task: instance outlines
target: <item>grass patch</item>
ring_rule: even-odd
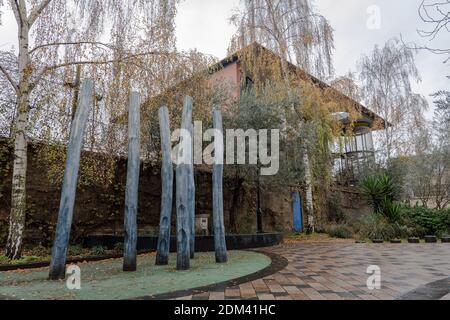
[[[25,256],[19,259],[15,260],[11,260],[5,256],[0,256],[0,264],[3,265],[15,265],[33,263],[47,261],[46,259],[42,257],[32,256]]]
[[[122,271],[123,259],[112,259],[104,261],[78,264],[81,270],[81,290],[68,290],[65,281],[48,281],[48,268],[33,270],[4,272],[0,273],[0,295],[29,300],[58,299],[67,300],[105,300],[128,299],[139,297],[195,288],[227,281],[251,274],[265,268],[270,265],[271,259],[265,255],[248,251],[228,251],[229,261],[224,264],[216,264],[214,252],[206,253],[196,253],[196,258],[191,261],[191,269],[187,271],[176,271],[176,254],[170,254],[169,266],[155,266],[155,255],[142,255],[138,257],[138,271],[126,273]]]
[[[16,265],[33,263],[42,262],[51,262],[51,248],[46,248],[42,246],[31,246],[24,248],[22,258],[15,260],[9,260],[5,255],[0,255],[0,265]],[[95,257],[109,255],[121,254],[123,251],[123,246],[117,246],[112,250],[108,250],[104,247],[100,246],[96,246],[92,248],[84,248],[78,245],[73,245],[68,247],[68,259],[80,259],[90,257]],[[2,249],[0,252],[5,252]]]

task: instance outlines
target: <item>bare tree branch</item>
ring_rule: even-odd
[[[17,94],[19,90],[19,88],[12,78],[10,74],[7,71],[1,64],[0,66],[0,71],[4,74],[6,78],[12,86],[14,89]]]
[[[21,12],[21,8],[17,0],[10,0],[10,4],[17,22],[20,26],[23,26],[24,24],[24,17],[23,17]]]
[[[82,45],[84,44],[89,45],[96,45],[100,46],[105,47],[112,50],[116,49],[113,45],[106,43],[94,41],[77,41],[73,42],[60,42],[50,43],[44,44],[37,46],[28,52],[31,54],[39,50],[47,47],[58,46]]]
[[[160,52],[152,51],[148,52],[133,54],[123,57],[117,59],[103,60],[81,61],[77,61],[67,62],[51,66],[46,66],[36,77],[31,86],[32,90],[36,86],[43,77],[49,72],[62,68],[70,66],[83,65],[102,65],[114,63],[123,62],[134,58],[151,55],[169,55],[169,52]]]
[[[444,30],[445,31],[450,32],[450,0],[436,1],[429,3],[425,0],[422,1],[418,9],[418,13],[421,20],[426,23],[434,26],[430,30],[418,29],[417,32],[421,37],[426,38],[433,40]],[[436,54],[442,55],[443,54],[449,56],[444,62],[445,63],[450,62],[450,48],[446,49],[441,49],[433,48],[426,46],[422,46],[414,45],[414,49],[419,50],[426,50]]]
[[[30,14],[28,18],[28,22],[30,27],[31,27],[39,16],[46,8],[50,3],[53,0],[43,0],[43,2],[36,8]]]

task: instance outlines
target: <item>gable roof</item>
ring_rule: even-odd
[[[357,101],[353,99],[321,80],[308,73],[299,67],[288,61],[286,61],[290,69],[300,75],[303,80],[308,80],[317,85],[321,88],[331,90],[335,94],[350,102],[352,104],[364,115],[380,126],[383,130],[386,125],[385,119],[375,113]],[[216,72],[224,68],[233,63],[241,62],[241,58],[247,51],[256,49],[264,52],[264,53],[272,56],[280,61],[281,61],[281,57],[269,49],[256,42],[236,52],[215,64],[210,66],[209,70],[211,74]]]

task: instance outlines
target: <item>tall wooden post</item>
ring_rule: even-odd
[[[169,113],[167,107],[163,107],[159,109],[160,134],[161,138],[162,156],[162,162],[161,175],[162,185],[161,208],[160,228],[157,248],[156,265],[167,265],[169,260],[171,218],[172,212],[173,190],[173,166],[171,156],[171,145]]]
[[[226,244],[224,221],[223,198],[223,174],[224,150],[222,117],[218,108],[215,108],[213,115],[213,122],[216,132],[214,140],[215,148],[215,154],[213,170],[213,215],[214,233],[215,249],[216,263],[225,263],[228,261]]]
[[[188,175],[188,195],[189,211],[190,233],[190,258],[193,259],[195,258],[195,240],[196,236],[195,231],[195,218],[196,214],[195,212],[196,206],[195,208],[196,203],[195,194],[196,190],[195,183],[195,178],[193,150],[193,140],[194,134],[193,125],[191,122],[190,127],[190,133],[192,140],[189,158],[191,159],[188,170],[189,170]]]
[[[138,196],[140,165],[140,95],[136,92],[132,92],[130,96],[129,103],[128,141],[129,145],[128,156],[127,177],[124,224],[124,254],[123,271],[136,271],[137,267],[137,218]]]
[[[190,209],[189,202],[189,162],[192,161],[189,157],[193,153],[188,149],[192,148],[192,144],[190,134],[190,126],[192,122],[192,99],[189,97],[185,97],[182,119],[182,133],[180,147],[178,151],[176,175],[176,201],[177,223],[177,270],[186,270],[190,268],[190,230],[189,213]]]
[[[65,278],[66,268],[67,250],[69,242],[72,223],[78,176],[80,158],[84,133],[89,113],[89,108],[92,103],[93,91],[93,82],[89,80],[83,82],[78,102],[78,107],[72,123],[67,154],[67,159],[61,196],[56,233],[52,251],[52,257],[49,276],[49,280],[57,280]]]

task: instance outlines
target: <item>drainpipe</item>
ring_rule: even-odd
[[[257,233],[262,234],[260,233],[264,233],[263,228],[263,224],[262,217],[263,213],[261,207],[261,194],[260,177],[261,169],[262,168],[258,167],[257,182]]]

